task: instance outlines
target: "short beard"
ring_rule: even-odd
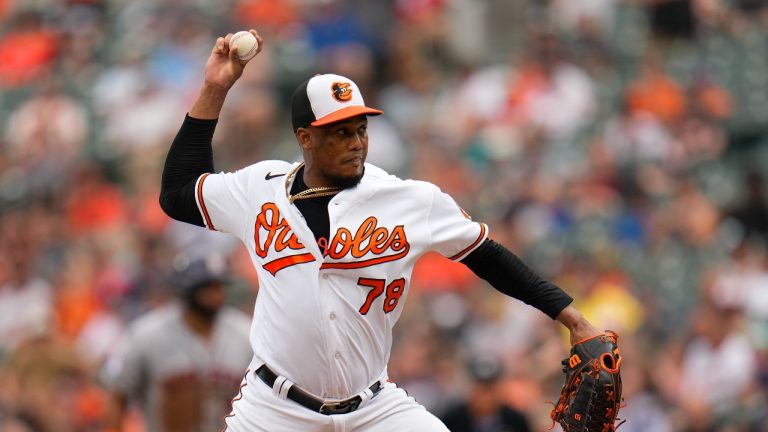
[[[211,308],[200,303],[194,295],[184,297],[184,301],[187,307],[196,315],[200,318],[209,323],[212,323],[215,319],[219,311],[219,308]]]
[[[362,179],[364,175],[364,169],[361,173],[352,177],[327,176],[327,178],[333,186],[345,189],[354,187],[358,185]]]

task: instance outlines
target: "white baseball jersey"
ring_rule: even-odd
[[[481,244],[489,232],[485,225],[471,221],[453,199],[430,183],[400,179],[366,163],[364,177],[357,186],[340,192],[329,202],[330,240],[321,249],[298,208],[288,201],[288,174],[298,165],[281,161],[264,161],[233,173],[205,174],[198,179],[196,186],[197,204],[208,228],[235,234],[247,248],[259,276],[260,288],[251,328],[250,339],[255,356],[251,371],[264,363],[303,389],[323,399],[343,399],[359,393],[377,380],[386,378],[394,325],[402,312],[415,262],[425,252],[434,250],[454,260],[463,258]]]

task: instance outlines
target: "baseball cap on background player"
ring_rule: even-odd
[[[312,126],[321,126],[360,115],[381,115],[383,111],[365,106],[361,92],[353,81],[343,76],[332,74],[322,74],[310,78],[299,85],[294,92],[291,99],[292,123],[294,132],[303,127]]]
[[[489,384],[493,383],[503,376],[504,372],[504,366],[502,360],[495,355],[487,354],[482,355],[478,354],[471,357],[466,365],[467,371],[472,378],[473,379],[478,382]]]
[[[191,261],[179,260],[181,263],[177,265],[177,269],[172,278],[172,282],[179,294],[183,297],[189,296],[202,287],[215,283],[220,283],[225,284],[230,281],[226,273],[226,266],[223,260],[217,257],[210,257],[205,259],[196,259]]]

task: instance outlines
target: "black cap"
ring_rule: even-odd
[[[216,283],[227,283],[229,279],[225,272],[226,270],[223,260],[215,258],[210,258],[206,259],[199,259],[186,263],[181,264],[173,276],[172,283],[182,295],[189,294],[204,286]]]

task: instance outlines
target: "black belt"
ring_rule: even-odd
[[[363,399],[358,395],[345,400],[329,402],[317,398],[300,389],[295,384],[287,391],[287,398],[313,411],[326,415],[343,414],[355,411],[359,406]],[[255,374],[268,386],[273,387],[275,382],[278,378],[276,374],[265,365],[255,371]],[[382,388],[381,383],[378,381],[369,387],[372,393],[372,397],[378,393]]]

